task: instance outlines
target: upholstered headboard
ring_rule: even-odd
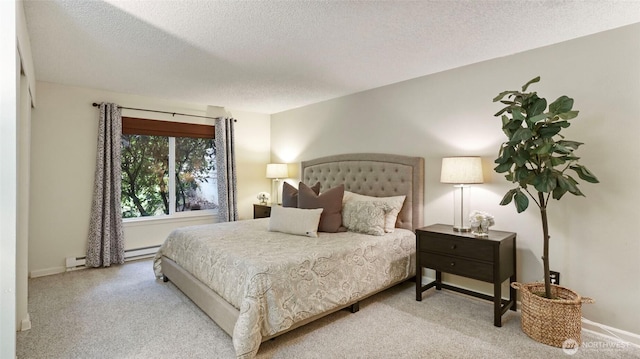
[[[423,226],[424,176],[424,159],[420,157],[411,157],[399,155],[369,153],[347,154],[329,156],[301,162],[302,182],[310,186],[320,181],[321,186],[321,192],[341,184],[345,184],[345,190],[369,196],[383,197],[403,195],[407,195],[402,209],[399,214],[395,227],[413,230]]]

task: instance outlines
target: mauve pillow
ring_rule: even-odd
[[[293,207],[298,208],[298,189],[297,189],[285,181],[283,184],[282,199],[282,207]],[[315,184],[311,188],[315,194],[319,194],[321,185],[319,181]]]
[[[344,193],[344,185],[342,184],[319,194],[314,193],[312,189],[300,181],[298,193],[298,207],[308,209],[323,208],[318,229],[319,232],[328,232],[333,233],[345,230],[342,226],[342,201]]]

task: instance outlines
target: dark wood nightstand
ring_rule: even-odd
[[[265,218],[270,217],[271,209],[271,205],[268,205],[254,204],[254,219],[261,218]]]
[[[455,291],[494,302],[494,325],[498,327],[502,325],[501,316],[509,309],[516,311],[516,289],[510,288],[508,301],[501,298],[501,284],[509,278],[509,283],[516,281],[516,233],[490,230],[488,237],[477,237],[467,232],[454,232],[451,225],[437,224],[421,228],[416,230],[416,301],[422,301],[422,292],[435,286],[437,290],[446,289]],[[493,296],[480,293],[442,283],[442,272],[453,274],[486,282],[493,283],[494,289]],[[436,280],[422,286],[422,267],[434,269],[436,273]]]

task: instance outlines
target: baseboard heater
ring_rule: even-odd
[[[125,261],[128,261],[140,259],[153,257],[156,253],[160,247],[160,245],[155,245],[157,246],[152,246],[140,248],[125,250]],[[86,268],[86,256],[80,257],[66,257],[66,271],[70,271],[75,270]]]

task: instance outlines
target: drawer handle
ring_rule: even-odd
[[[451,262],[450,265],[450,266],[454,267],[452,266],[455,266],[455,262]]]
[[[449,247],[453,250],[457,248],[456,244],[454,244]]]

